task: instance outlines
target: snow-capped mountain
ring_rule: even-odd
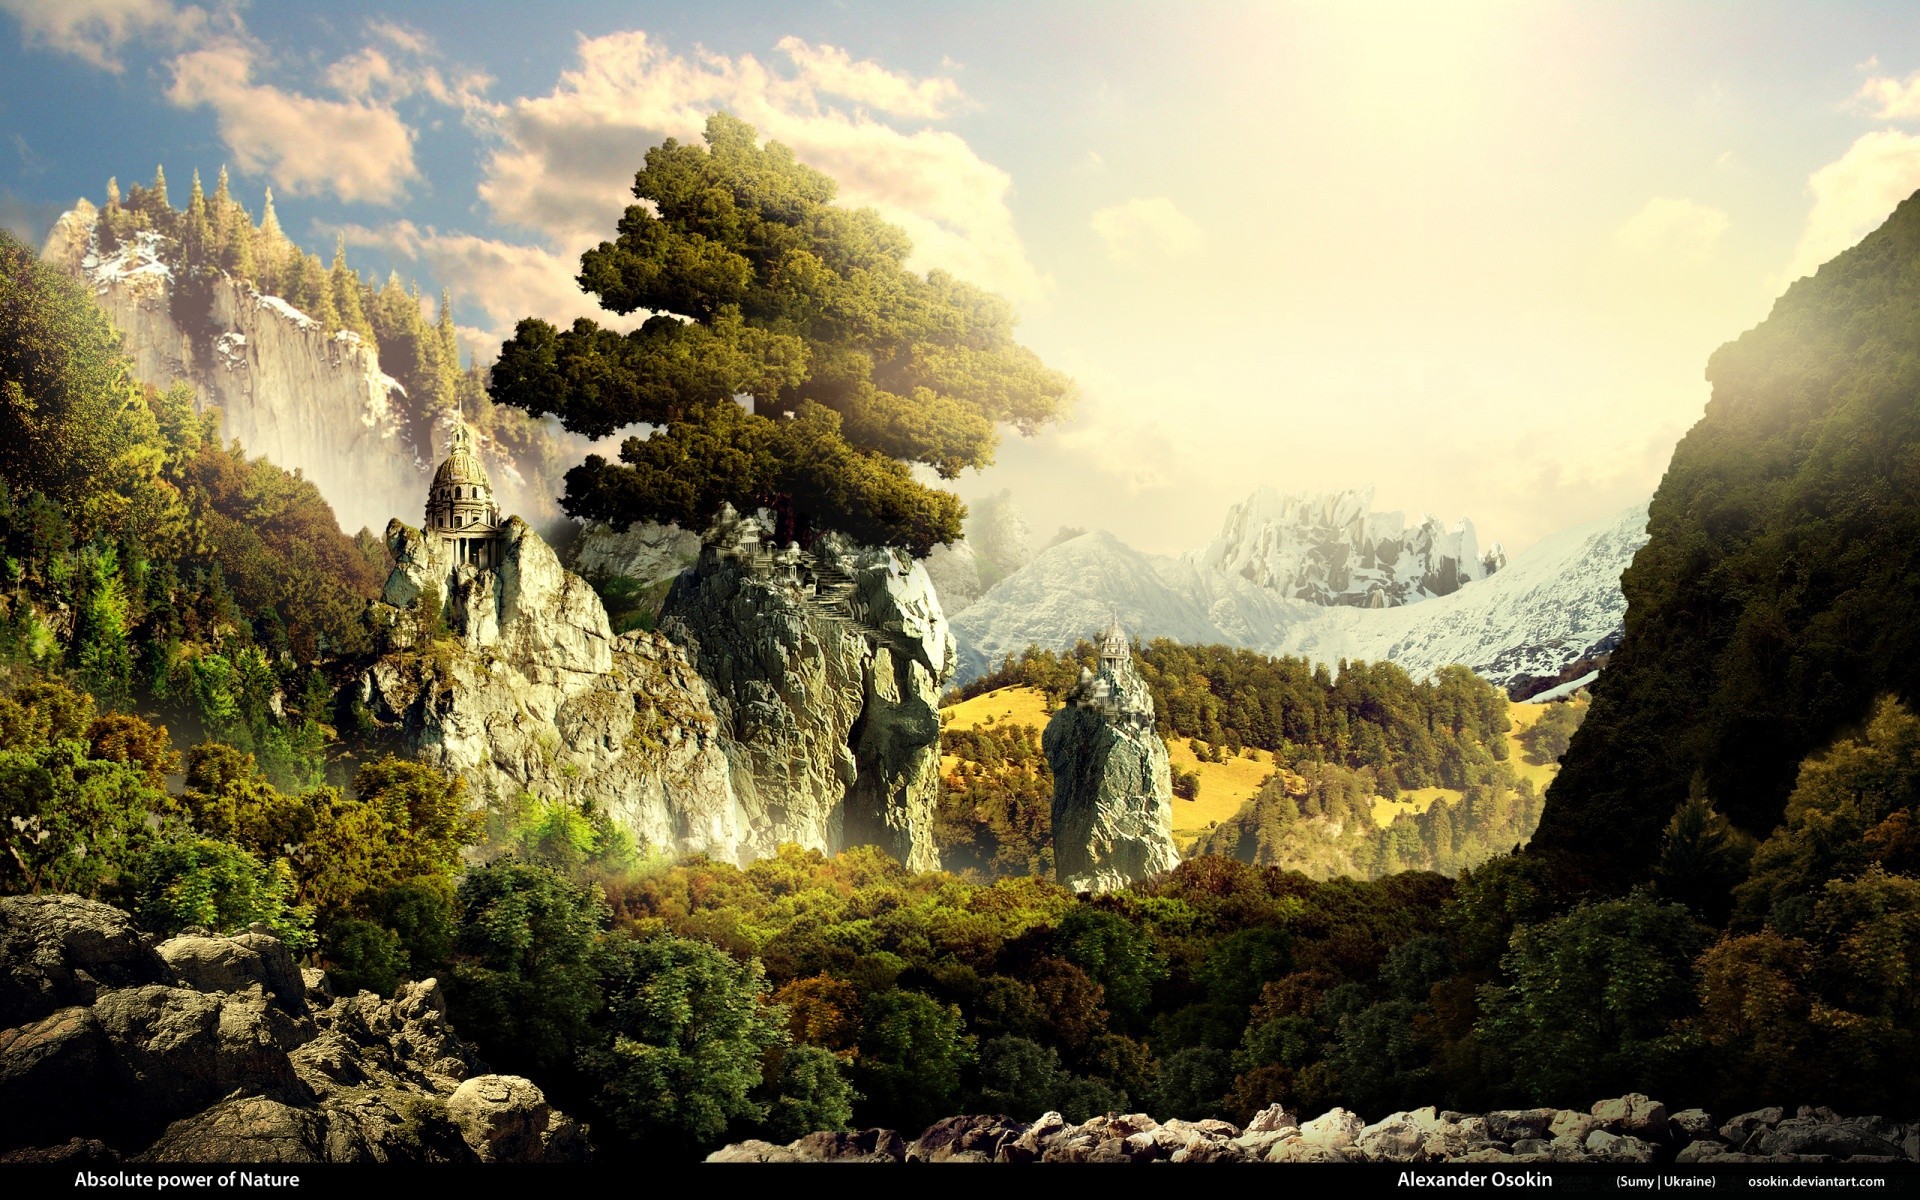
[[[960,680],[976,676],[1030,645],[1064,650],[1117,614],[1135,636],[1232,645],[1336,664],[1342,659],[1395,661],[1418,679],[1449,663],[1463,663],[1500,687],[1521,688],[1612,648],[1625,613],[1618,577],[1645,540],[1646,505],[1638,504],[1613,516],[1551,535],[1490,576],[1483,575],[1442,596],[1388,608],[1325,605],[1284,596],[1244,575],[1206,565],[1210,550],[1181,559],[1141,554],[1102,530],[1051,547],[954,618],[952,626],[960,647]]]
[[[1410,527],[1403,512],[1372,512],[1372,487],[1322,494],[1300,493],[1285,495],[1266,487],[1230,509],[1220,534],[1205,548],[1188,556],[1199,567],[1236,575],[1284,597],[1325,605],[1386,608],[1451,594],[1464,585],[1492,574],[1506,560],[1498,542],[1483,557],[1472,522],[1464,518],[1450,526],[1427,514]]]

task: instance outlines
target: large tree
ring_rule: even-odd
[[[707,122],[704,147],[668,140],[648,152],[616,238],[584,253],[579,283],[612,312],[654,314],[635,332],[620,335],[583,318],[564,331],[537,319],[522,319],[492,372],[492,396],[536,415],[557,414],[569,430],[599,438],[639,422],[655,427],[652,436],[626,438],[616,465],[595,454],[568,472],[562,505],[571,515],[624,525],[645,518],[699,527],[725,503],[776,510],[784,540],[828,529],[922,553],[959,537],[963,511],[956,497],[916,481],[908,464],[925,464],[945,480],[991,461],[1001,422],[1029,434],[1057,414],[1072,385],[1012,338],[1014,316],[1008,302],[936,270],[922,276],[906,268],[908,237],[871,210],[835,206],[835,182],[732,116],[717,113]]]

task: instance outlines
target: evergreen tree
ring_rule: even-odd
[[[172,212],[163,165],[156,165],[156,172],[150,192],[156,206],[163,212]]]
[[[835,183],[734,117],[716,113],[707,123],[704,148],[669,140],[648,152],[617,238],[583,254],[580,281],[613,313],[655,312],[640,330],[624,336],[583,319],[564,331],[534,317],[521,321],[492,371],[492,396],[536,415],[554,413],[573,431],[600,438],[637,421],[661,427],[650,439],[628,438],[616,465],[595,454],[569,472],[563,506],[571,515],[626,524],[643,518],[702,525],[726,502],[744,510],[766,505],[779,513],[782,541],[828,528],[924,553],[961,535],[958,497],[915,481],[908,464],[925,464],[946,480],[991,460],[1003,421],[1029,434],[1054,418],[1072,385],[1013,340],[1014,313],[1007,302],[935,270],[924,277],[905,268],[909,239],[870,210],[834,207]],[[743,394],[754,398],[750,413],[734,401]]]
[[[358,275],[347,266],[345,258],[344,238],[344,234],[337,236],[335,253],[330,271],[330,290],[340,326],[359,335],[371,347],[378,348],[373,328],[362,305],[362,283]]]
[[[265,190],[261,224],[253,239],[254,245],[253,256],[257,287],[265,294],[284,295],[290,282],[289,261],[294,249],[281,228],[274,205],[271,187]]]
[[[318,256],[309,254],[300,258],[297,276],[287,298],[289,302],[320,324],[329,334],[340,327],[340,317],[334,303],[332,287],[327,271]]]
[[[189,203],[179,233],[181,256],[187,270],[197,270],[207,265],[212,257],[211,252],[216,243],[207,203],[197,170],[193,172]]]

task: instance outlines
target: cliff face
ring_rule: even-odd
[[[1497,542],[1482,556],[1472,522],[1464,519],[1449,527],[1429,515],[1410,528],[1401,512],[1373,512],[1371,487],[1320,495],[1285,495],[1264,487],[1230,510],[1219,536],[1192,558],[1200,566],[1239,576],[1283,596],[1322,605],[1386,608],[1451,594],[1464,585],[1494,573],[1506,562],[1504,552]]]
[[[96,210],[84,200],[58,221],[41,254],[82,280],[124,338],[139,380],[164,388],[182,380],[195,388],[199,409],[220,409],[223,437],[239,439],[250,455],[260,455],[313,481],[336,511],[344,529],[379,528],[392,514],[417,512],[431,470],[403,429],[400,385],[382,371],[375,351],[349,331],[327,334],[317,322],[277,297],[262,295],[243,281],[222,275],[212,281],[205,329],[183,329],[174,312],[175,277],[166,240],[148,232],[106,256],[92,239]],[[488,464],[503,482],[502,505],[543,519],[555,512],[549,488],[517,485],[518,473],[504,455],[491,454]]]
[[[419,758],[465,778],[478,799],[510,800],[522,793],[597,807],[649,846],[741,861],[770,852],[773,846],[749,837],[750,778],[735,768],[732,748],[716,718],[710,691],[676,645],[646,632],[613,636],[599,598],[580,577],[564,570],[551,548],[517,517],[503,526],[496,569],[451,564],[443,543],[395,520],[387,528],[388,546],[397,563],[383,596],[386,653],[360,677],[361,701]],[[434,638],[436,611],[447,636]]]
[[[1169,755],[1155,728],[1153,702],[1144,682],[1123,666],[1120,672],[1084,677],[1049,723],[1041,740],[1054,780],[1051,824],[1057,877],[1075,891],[1108,891],[1178,866],[1179,855],[1171,834],[1172,802]]]
[[[753,794],[752,843],[767,850],[784,841],[832,852],[851,845],[876,844],[914,869],[938,869],[931,822],[938,788],[938,692],[951,673],[955,653],[944,615],[922,565],[892,551],[862,549],[828,538],[816,556],[797,556],[783,565],[760,546],[750,524],[746,539],[726,523],[709,538],[696,567],[678,577],[663,609],[660,631],[682,647],[715,692],[718,720],[748,766]]]

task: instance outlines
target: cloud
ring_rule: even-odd
[[[1920,71],[1900,80],[1882,76],[1872,77],[1865,81],[1854,97],[1855,105],[1864,109],[1877,119],[1908,121],[1920,119]],[[1877,59],[1869,64],[1877,67]]]
[[[433,60],[439,56],[429,37],[419,32],[391,22],[369,22],[368,34],[391,45],[392,52],[371,44],[329,65],[322,76],[332,90],[347,99],[388,105],[421,94],[444,105],[469,110],[488,108],[484,93],[493,80],[483,73],[463,70],[444,71]]]
[[[1173,259],[1198,249],[1201,239],[1200,228],[1168,198],[1137,198],[1098,210],[1091,216],[1090,227],[1103,241],[1109,258],[1121,265],[1132,265],[1155,259]]]
[[[838,96],[895,116],[936,119],[944,116],[964,98],[959,87],[952,78],[938,77],[915,81],[911,77],[888,70],[869,60],[854,62],[846,50],[827,45],[813,46],[795,36],[784,37],[776,46],[798,67],[800,79],[822,93]]]
[[[1814,202],[1785,278],[1791,280],[1813,273],[1821,264],[1846,249],[1885,220],[1895,207],[1920,187],[1920,137],[1895,130],[1879,130],[1860,136],[1839,159],[1815,171],[1808,179]]]
[[[119,54],[128,42],[153,35],[175,45],[208,25],[207,12],[195,7],[177,8],[167,0],[0,0],[0,9],[19,19],[26,46],[40,46],[73,55],[96,67],[116,73],[125,70]]]
[[[787,38],[780,47],[800,68],[791,75],[771,70],[751,55],[677,54],[638,30],[580,40],[577,61],[547,94],[496,106],[488,122],[498,143],[486,162],[480,193],[495,219],[532,231],[570,260],[582,249],[611,235],[646,151],[667,137],[697,142],[711,112],[728,110],[839,182],[839,203],[873,207],[912,237],[914,269],[938,267],[1021,301],[1040,298],[1051,285],[1028,260],[1007,205],[1012,179],[951,132],[925,128],[910,133],[829,101],[853,92],[867,105],[887,111],[924,112],[959,100],[958,88],[893,74],[871,63],[850,63],[840,51]]]
[[[1617,248],[1633,256],[1664,260],[1698,260],[1704,258],[1729,225],[1729,218],[1724,211],[1683,199],[1655,197],[1615,231],[1614,241]]]
[[[265,175],[290,196],[331,192],[343,200],[391,204],[405,197],[407,183],[420,177],[413,156],[413,132],[388,103],[355,96],[338,101],[299,94],[252,80],[258,51],[247,42],[236,37],[221,39],[172,60],[173,81],[166,94],[170,102],[182,108],[209,107],[216,113],[219,131],[242,171]]]
[[[461,330],[476,359],[491,360],[520,317],[535,316],[563,326],[582,316],[591,316],[607,327],[624,330],[637,327],[648,316],[644,313],[622,318],[599,310],[596,299],[583,292],[574,280],[578,256],[561,254],[541,246],[523,245],[462,233],[444,233],[403,219],[375,229],[351,224],[329,231],[342,233],[351,245],[377,247],[425,265],[448,290],[454,302],[479,308],[489,318],[487,327]]]

